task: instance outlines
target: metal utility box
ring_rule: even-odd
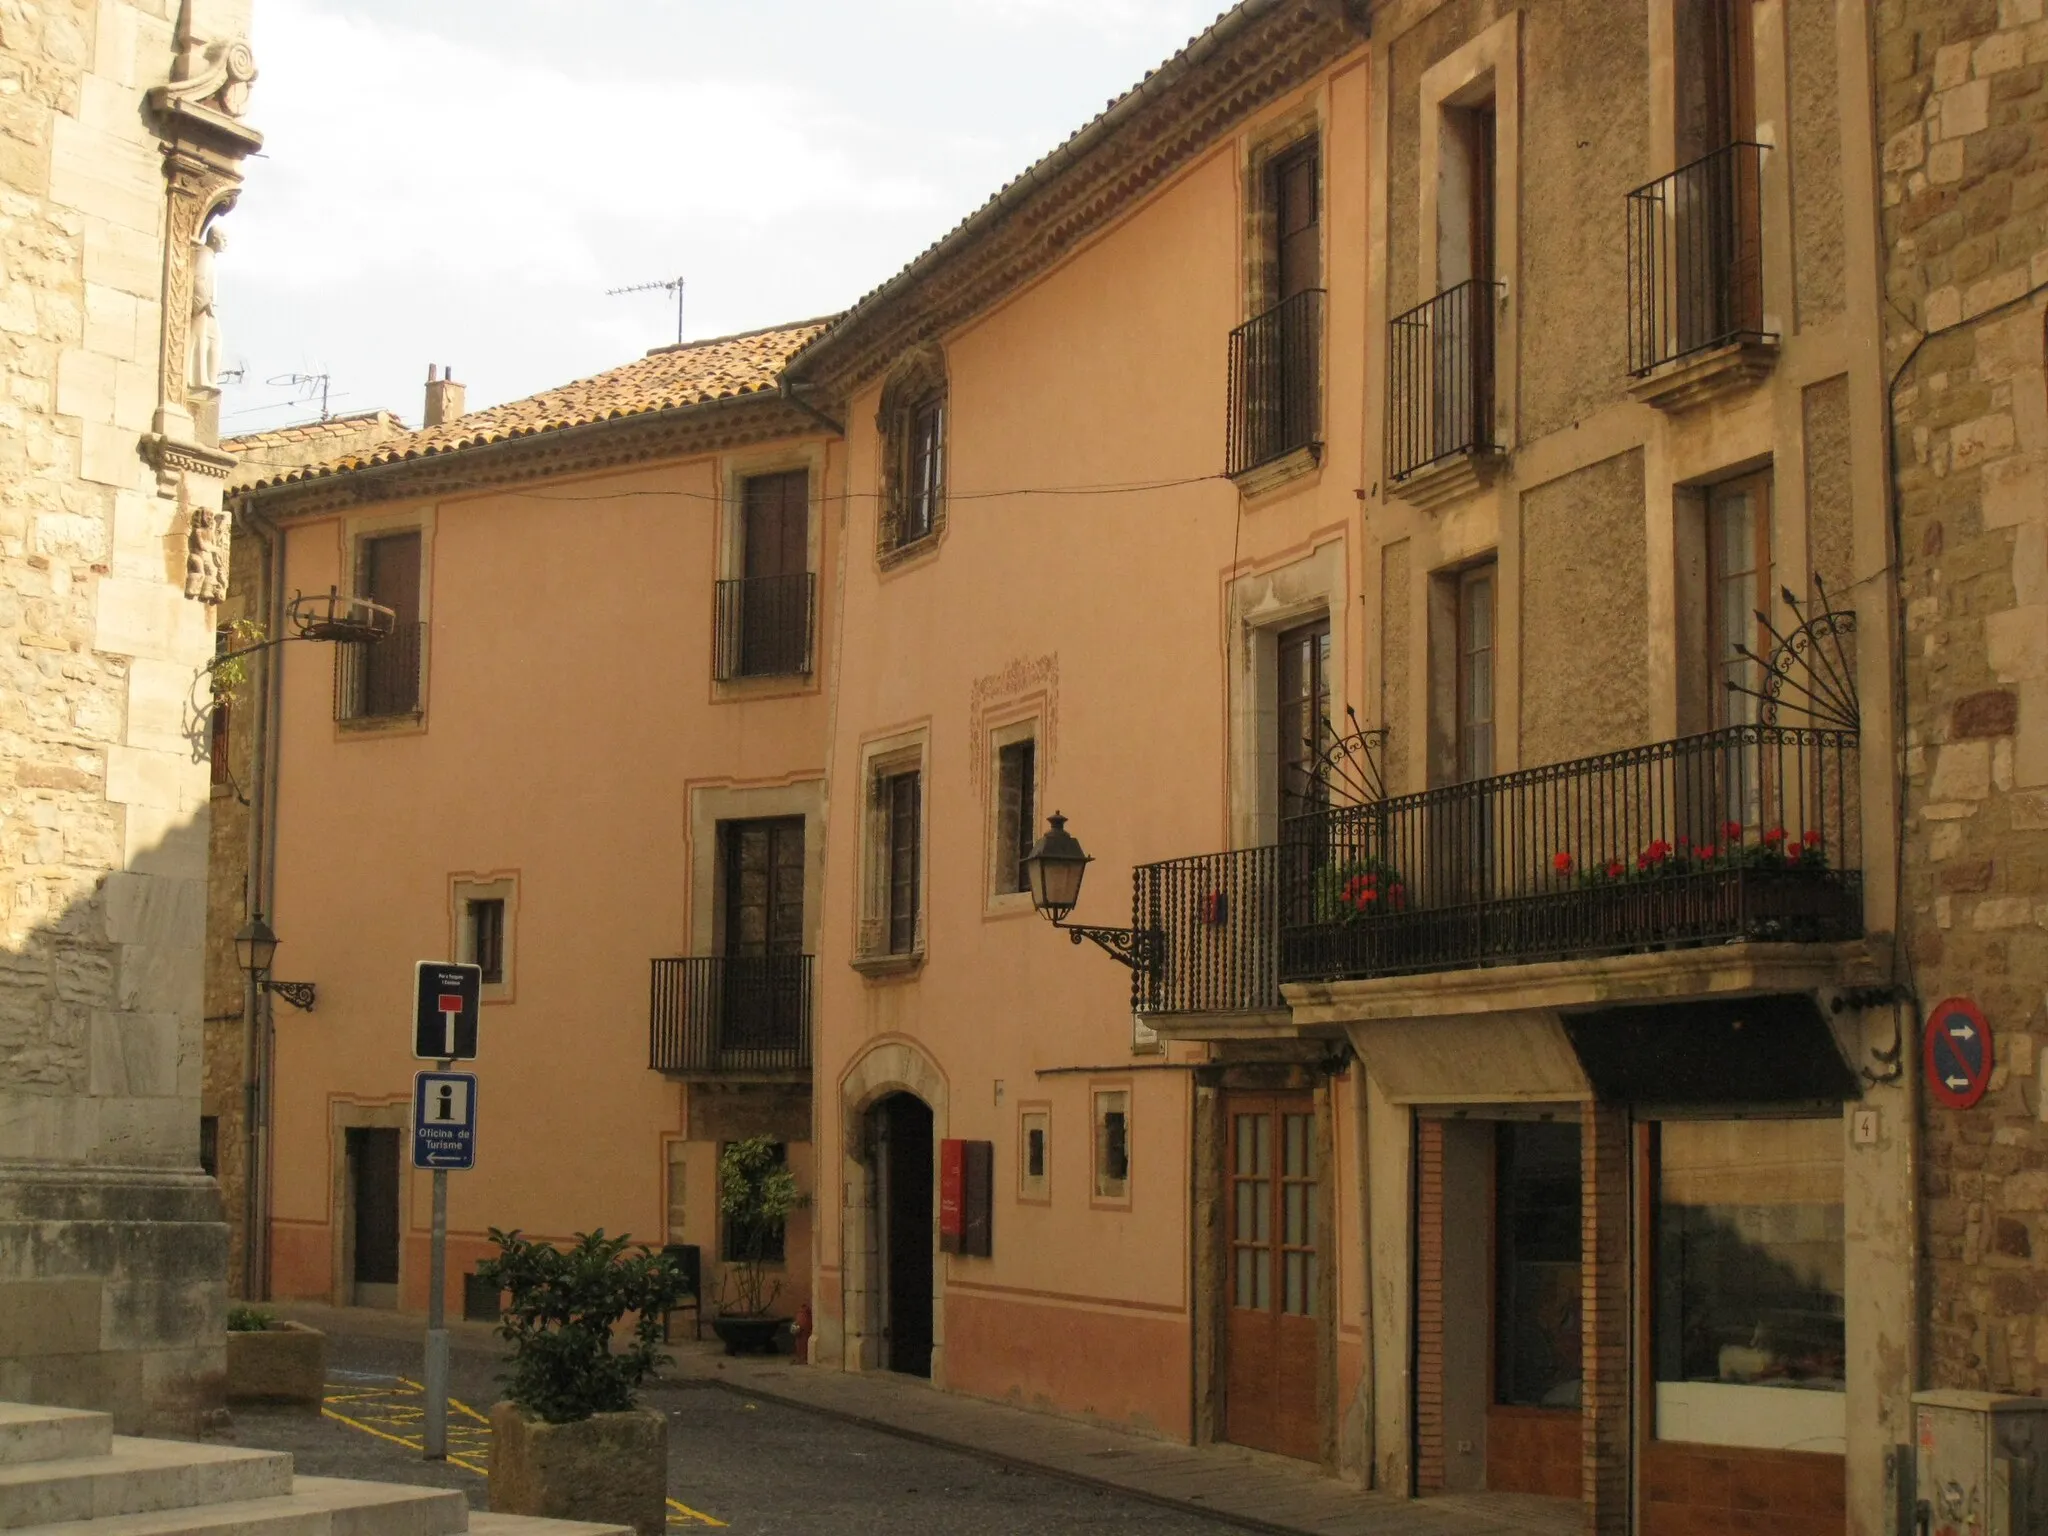
[[[1922,1536],[2048,1536],[2048,1399],[1969,1391],[1932,1390],[1914,1394],[1917,1496]]]

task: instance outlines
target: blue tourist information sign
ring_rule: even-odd
[[[476,1076],[468,1073],[416,1072],[413,1126],[413,1167],[434,1170],[468,1170],[474,1167],[476,1124]]]

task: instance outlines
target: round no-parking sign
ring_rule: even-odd
[[[1958,997],[1944,1000],[1935,1006],[1927,1020],[1924,1043],[1924,1069],[1929,1090],[1937,1102],[1952,1109],[1967,1109],[1976,1105],[1986,1092],[1993,1067],[1993,1044],[1991,1031],[1980,1009],[1970,999]]]

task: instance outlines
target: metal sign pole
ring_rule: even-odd
[[[443,1167],[432,1171],[432,1212],[428,1324],[425,1343],[424,1382],[426,1400],[422,1459],[445,1460],[447,1451],[447,1409],[449,1366],[448,1334],[445,1325],[445,1297],[448,1171]],[[452,1066],[452,1060],[440,1063],[443,1071]]]

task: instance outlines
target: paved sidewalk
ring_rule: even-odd
[[[786,1358],[724,1357],[716,1345],[677,1341],[665,1379],[711,1381],[738,1392],[856,1422],[927,1443],[949,1447],[1285,1536],[1577,1536],[1583,1527],[1577,1502],[1501,1494],[1412,1501],[1363,1491],[1353,1484],[1322,1476],[1304,1464],[1227,1445],[1199,1449],[938,1390],[909,1377],[797,1366]]]

